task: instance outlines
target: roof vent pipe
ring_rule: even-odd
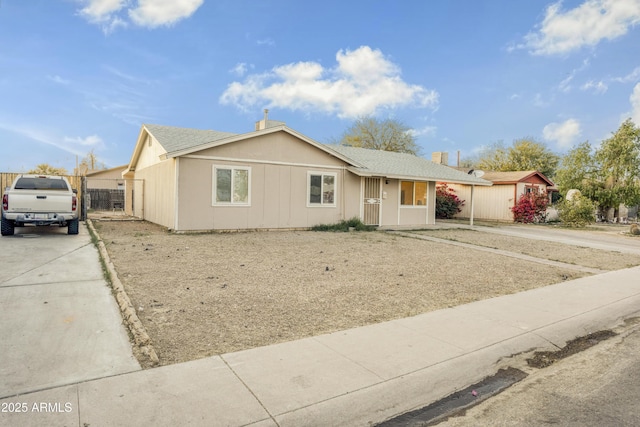
[[[264,118],[265,126],[268,120],[268,114],[269,110],[268,109],[264,109]]]

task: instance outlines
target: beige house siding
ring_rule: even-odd
[[[203,150],[180,158],[178,197],[177,230],[206,230],[210,229],[225,230],[248,229],[305,228],[322,223],[333,223],[359,214],[359,199],[346,196],[360,193],[358,189],[360,178],[345,170],[345,164],[338,159],[284,132],[280,132]],[[214,205],[214,166],[232,166],[250,168],[250,201],[248,206],[230,205],[226,206]],[[330,173],[336,175],[335,206],[308,206],[308,172]]]
[[[503,221],[513,221],[513,215],[510,209],[513,206],[516,195],[516,186],[512,184],[504,185],[496,184],[490,187],[475,186],[474,193],[474,218],[479,219]],[[465,202],[461,212],[455,217],[469,218],[471,214],[471,186],[465,185],[449,184],[448,187],[454,189],[457,196]]]
[[[126,170],[126,166],[119,167],[93,172],[86,175],[87,189],[123,189],[125,181],[122,176],[122,172]]]
[[[142,141],[142,149],[136,163],[136,170],[141,170],[161,162],[160,157],[167,153],[157,140],[150,135],[146,135],[148,136]]]
[[[382,192],[383,191],[382,203],[381,226],[391,226],[398,225],[399,217],[398,205],[400,197],[399,192],[400,187],[399,180],[394,179],[383,180]]]
[[[134,207],[135,205],[138,215],[149,221],[166,227],[170,229],[175,229],[175,223],[176,189],[175,190],[176,174],[176,159],[170,159],[145,168],[141,170],[136,169],[135,174],[135,179],[144,181],[144,191],[135,191]]]
[[[404,206],[400,205],[400,180],[394,179],[383,180],[383,190],[382,211],[381,226],[391,227],[394,226],[409,226],[413,225],[417,226],[429,224],[435,224],[435,210],[431,207],[435,207],[435,182],[427,182],[427,204],[423,206]]]
[[[294,136],[285,132],[278,132],[246,139],[200,151],[186,157],[233,160],[240,162],[247,160],[263,162],[274,164],[314,166],[318,165],[325,166],[333,166],[341,168],[345,165],[343,161],[311,145],[301,141]]]

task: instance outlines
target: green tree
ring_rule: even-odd
[[[561,194],[565,194],[571,189],[578,189],[585,196],[593,199],[595,195],[595,190],[598,185],[598,168],[592,148],[588,140],[571,149],[562,157],[561,166],[557,171],[554,177],[554,181],[558,187]]]
[[[68,174],[65,168],[60,167],[58,168],[45,163],[37,164],[36,168],[32,169],[28,171],[29,174],[50,175],[66,175]]]
[[[417,155],[419,148],[415,141],[415,137],[410,128],[404,124],[396,120],[392,119],[379,120],[373,117],[361,117],[356,120],[354,124],[347,129],[340,139],[333,142],[343,145],[406,153]]]
[[[611,137],[603,141],[600,147],[596,150],[595,159],[599,169],[599,176],[600,184],[595,191],[594,198],[603,210],[615,209],[614,217],[618,217],[618,208],[620,204],[631,206],[640,204],[640,128],[634,125],[631,119],[627,119]]]
[[[560,221],[566,225],[572,227],[581,228],[594,222],[595,222],[595,213],[597,206],[592,200],[580,194],[576,194],[571,200],[563,200],[558,205],[558,213]]]
[[[476,166],[481,169],[496,171],[517,171],[536,170],[548,177],[553,177],[560,160],[559,156],[548,149],[543,143],[537,142],[532,138],[523,138],[514,141],[512,145],[506,148],[501,141],[490,146],[482,152]]]

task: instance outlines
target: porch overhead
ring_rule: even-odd
[[[330,148],[364,166],[361,167],[348,167],[348,170],[359,176],[368,177],[375,176],[396,179],[423,181],[431,181],[473,185],[492,186],[491,182],[474,176],[411,154],[393,152],[337,145],[331,145]]]

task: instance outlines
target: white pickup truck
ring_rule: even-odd
[[[68,234],[78,234],[79,228],[78,206],[76,192],[71,187],[67,179],[59,176],[33,175],[20,175],[14,181],[11,187],[7,189],[2,199],[1,234],[5,236],[13,235],[15,226],[20,227],[28,224],[40,226],[47,225],[57,225],[61,227],[68,227]]]

